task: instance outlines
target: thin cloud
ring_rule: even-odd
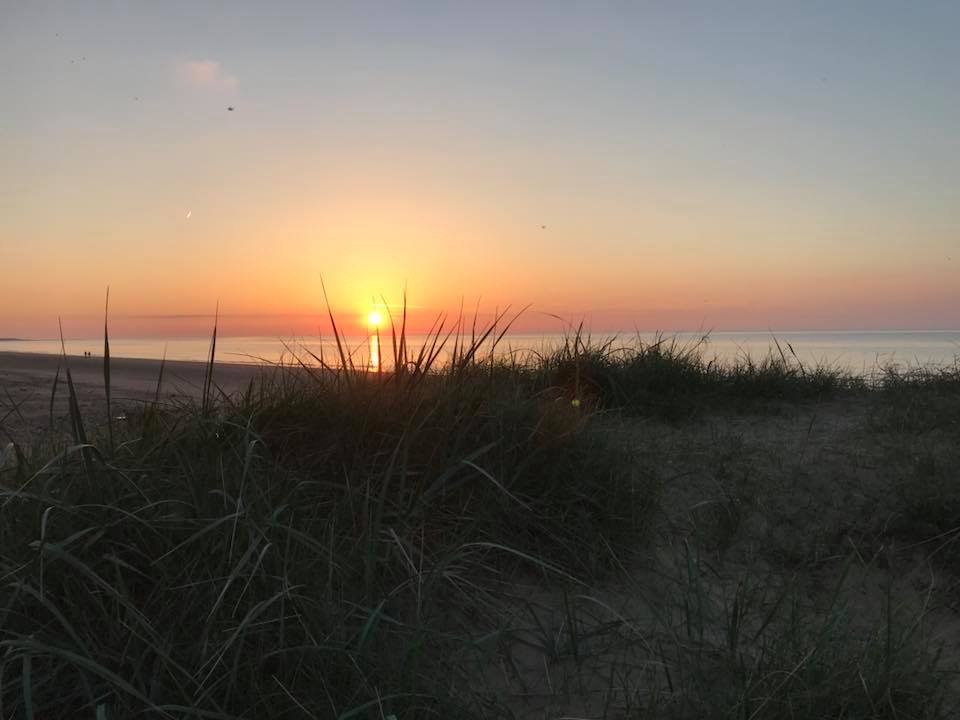
[[[208,89],[224,91],[232,91],[237,87],[238,83],[236,76],[226,72],[218,61],[207,59],[203,60],[186,60],[178,62],[176,66],[177,79],[185,86],[200,89]]]

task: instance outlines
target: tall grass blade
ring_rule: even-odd
[[[406,337],[407,317],[407,288],[405,284],[402,299],[402,317],[400,339],[400,358],[402,363],[403,363],[405,367],[408,361]]]
[[[400,368],[400,359],[398,349],[398,341],[396,323],[389,305],[386,301],[385,297],[381,295],[381,301],[386,309],[390,325],[392,346],[393,366],[393,372],[396,375],[403,371]]]
[[[111,395],[111,370],[110,347],[108,329],[109,295],[109,285],[106,291],[104,322],[104,343],[103,372],[106,401],[108,433],[111,453],[113,454],[115,447],[114,438],[112,408]]]
[[[351,380],[349,370],[352,365],[352,360],[348,361],[348,358],[342,342],[341,335],[337,327],[335,319],[332,312],[324,282],[321,275],[321,285],[328,313],[341,362],[342,373],[346,383],[349,385]]]
[[[58,364],[51,390],[49,406],[49,421],[50,429],[52,430],[54,423],[54,409],[57,390],[59,382],[60,374],[62,367],[62,360],[58,360]]]
[[[213,379],[217,335],[219,312],[219,301],[216,306],[215,319],[211,339],[210,351],[205,375],[202,396],[202,410],[205,415],[209,411],[212,400],[212,393],[214,388]]]
[[[166,344],[165,344],[160,364],[154,399],[154,404],[155,406],[159,404],[161,390],[164,373],[167,348]]]
[[[72,376],[67,358],[62,327],[62,322],[58,319],[60,335],[62,356],[67,381],[68,389],[69,409],[73,436],[76,443],[86,446],[88,443],[81,416],[78,399],[75,387],[73,383]],[[82,456],[86,459],[88,455],[87,449],[85,448]]]

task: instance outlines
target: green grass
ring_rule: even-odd
[[[536,358],[538,369],[546,375],[547,383],[563,389],[569,394],[583,396],[605,407],[613,407],[630,414],[651,415],[676,420],[689,418],[716,407],[731,407],[752,410],[769,401],[816,401],[865,388],[864,380],[837,368],[803,365],[790,348],[788,353],[775,341],[776,351],[758,360],[747,356],[725,363],[709,357],[707,338],[684,344],[673,338],[659,336],[651,343],[638,337],[628,342],[607,341],[595,342],[584,336],[581,328],[570,335],[559,349]]]
[[[940,670],[915,615],[892,607],[872,625],[851,622],[839,588],[822,607],[805,607],[804,590],[776,575],[718,573],[710,553],[735,547],[744,523],[738,499],[730,494],[694,514],[694,532],[681,539],[663,536],[662,496],[672,477],[644,449],[631,424],[636,416],[678,422],[734,406],[749,409],[773,402],[808,403],[868,390],[863,382],[833,369],[805,367],[788,353],[723,366],[705,358],[702,345],[593,343],[578,330],[554,352],[511,359],[496,352],[510,321],[505,314],[486,327],[437,324],[423,350],[411,352],[402,316],[382,342],[391,364],[377,373],[353,364],[332,315],[338,358],[305,357],[267,371],[243,393],[229,398],[215,387],[215,333],[201,401],[169,407],[157,399],[123,426],[81,417],[68,366],[70,441],[39,446],[0,476],[0,717],[388,718],[521,717],[547,688],[553,700],[593,702],[590,717],[763,718],[944,718]],[[531,652],[543,659],[547,680],[531,681],[523,657]],[[614,587],[631,598],[621,613],[601,589]],[[657,551],[676,565],[650,572]],[[109,344],[105,333],[105,385],[110,388]]]

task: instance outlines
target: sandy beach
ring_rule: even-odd
[[[40,430],[48,428],[51,423],[51,399],[53,395],[52,416],[53,424],[62,422],[68,413],[66,380],[62,356],[28,353],[0,352],[0,434],[23,442]],[[114,415],[121,415],[155,398],[161,363],[156,360],[121,358],[111,358],[111,384]],[[105,411],[105,395],[102,357],[67,356],[67,361],[84,416],[102,419]],[[187,398],[197,398],[201,395],[206,364],[197,362],[167,361],[164,367],[160,396],[164,401]],[[224,392],[231,393],[243,389],[260,370],[257,365],[215,364],[214,381]],[[59,379],[55,395],[52,389],[59,370]]]

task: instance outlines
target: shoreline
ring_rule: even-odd
[[[204,372],[208,365],[205,361],[170,359],[131,358],[119,356],[110,356],[111,382],[145,381],[152,374],[155,386],[162,363],[164,368],[164,383],[168,377],[192,378],[194,374]],[[63,355],[33,352],[0,351],[0,379],[5,372],[35,375],[49,373],[51,381],[59,367],[63,373]],[[75,381],[96,374],[102,383],[103,355],[87,356],[68,354],[66,360]],[[229,380],[241,375],[248,376],[269,365],[264,363],[215,361],[214,368],[226,372]]]
[[[596,335],[591,338],[598,343],[611,339],[619,346],[650,345],[664,342],[698,350],[711,359],[731,365],[749,359],[756,362],[785,353],[808,368],[823,367],[842,370],[862,376],[873,375],[889,367],[904,369],[954,367],[960,360],[960,330],[887,331],[718,331],[702,333]],[[217,338],[217,365],[261,365],[288,361],[306,349],[335,357],[338,352],[332,336],[314,336],[286,339],[274,336],[223,336]],[[211,338],[163,338],[115,337],[110,339],[112,359],[159,361],[165,355],[168,361],[207,363]],[[564,343],[563,333],[518,333],[506,335],[498,346],[504,353],[552,350]],[[61,356],[60,341],[20,339],[16,341],[0,341],[0,356],[27,354]],[[93,352],[94,359],[103,355],[103,337],[66,340],[67,353],[80,358],[85,350]],[[342,337],[354,358],[369,357],[370,335],[351,335]],[[408,334],[408,347],[427,341],[427,336]],[[381,335],[381,349],[390,350],[389,335]]]
[[[165,362],[167,368],[176,365],[207,367],[207,360],[162,359],[158,358],[132,357],[111,354],[111,371],[115,363],[152,364],[158,369],[161,362]],[[51,359],[58,361],[63,358],[63,353],[53,353],[0,349],[0,372],[7,364],[4,359],[13,358],[15,362],[22,360],[34,359],[45,365]],[[228,361],[217,359],[214,363],[216,367],[232,367],[236,366],[252,368],[269,367],[269,363],[259,362]],[[102,369],[103,355],[84,356],[69,352],[66,356],[69,363],[99,361]]]
[[[40,353],[0,352],[0,433],[22,441],[39,436],[41,432],[60,421],[69,414],[66,376],[62,364],[63,356]],[[114,415],[121,415],[132,408],[154,400],[157,396],[167,402],[178,399],[196,399],[201,397],[207,363],[193,361],[171,360],[164,361],[162,382],[158,394],[161,360],[111,357],[110,366],[111,404]],[[105,417],[106,401],[102,356],[87,357],[68,354],[67,361],[84,420],[99,421]],[[215,362],[214,367],[214,381],[224,392],[231,393],[241,390],[264,369],[265,365]]]
[[[8,357],[20,358],[24,357],[45,358],[54,358],[59,359],[63,357],[63,352],[45,352],[33,350],[17,350],[5,348],[0,348],[0,368],[4,365],[3,358]],[[218,357],[215,361],[215,366],[237,366],[256,367],[269,366],[270,362],[265,359],[261,360],[225,360]],[[121,361],[155,363],[158,367],[163,358],[137,356],[115,355],[111,346],[111,363]],[[207,366],[208,361],[178,358],[165,358],[166,365],[179,364]],[[66,356],[70,362],[75,359],[79,361],[103,360],[102,352],[88,357],[69,351]],[[8,340],[0,339],[0,342],[38,342],[33,340]],[[102,350],[102,339],[96,341]],[[84,341],[72,341],[76,343]]]

